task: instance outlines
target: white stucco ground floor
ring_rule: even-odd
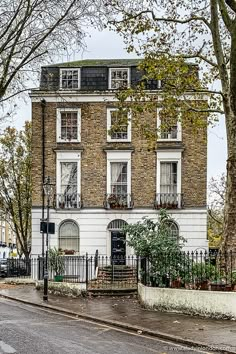
[[[62,230],[62,225],[67,221],[73,221],[78,228],[78,249],[80,255],[89,254],[94,255],[97,249],[99,254],[110,256],[112,252],[111,248],[112,244],[111,237],[111,231],[109,226],[113,220],[122,220],[128,224],[137,222],[146,216],[156,220],[158,219],[159,211],[150,209],[115,210],[93,209],[69,210],[60,210],[50,209],[50,222],[55,223],[55,234],[49,235],[49,247],[59,247],[59,238],[62,237],[62,242],[66,235],[59,235]],[[169,215],[173,218],[178,228],[179,235],[185,238],[187,241],[184,248],[185,251],[202,251],[208,249],[207,234],[207,210],[203,209],[194,209],[172,210],[168,211]],[[42,216],[42,208],[32,208],[32,256],[40,255],[42,252],[42,235],[40,232],[40,223]],[[129,255],[134,252],[126,246],[125,254]]]

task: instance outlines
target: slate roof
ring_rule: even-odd
[[[114,67],[119,66],[117,67],[124,66],[124,67],[131,66],[136,66],[139,64],[142,59],[85,59],[87,60],[82,60],[76,61],[66,62],[55,64],[48,65],[45,67],[72,67],[70,68],[83,67],[107,66],[109,67],[113,66]]]

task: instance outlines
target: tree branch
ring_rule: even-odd
[[[224,223],[220,221],[216,218],[215,217],[213,214],[211,209],[208,209],[208,213],[211,218],[216,222],[221,225]]]
[[[182,58],[185,59],[198,58],[204,61],[210,65],[216,68],[218,68],[218,67],[217,63],[210,60],[210,59],[203,55],[198,53],[190,55],[181,55]]]
[[[20,90],[15,93],[11,95],[6,97],[7,98],[1,99],[0,97],[0,103],[1,103],[10,99],[21,93],[34,89],[32,88],[26,88],[21,90]]]
[[[223,92],[227,91],[229,86],[229,77],[228,75],[227,66],[225,62],[221,39],[219,24],[218,9],[218,0],[210,0],[211,6],[211,31],[213,43],[214,50],[218,65],[219,73],[222,85]]]
[[[24,0],[21,0],[16,10],[15,11],[15,12],[11,19],[5,28],[1,34],[0,32],[0,39],[4,37],[10,28],[12,28],[12,25],[15,20],[17,17],[21,8],[23,1]],[[11,34],[15,32],[13,31],[9,32],[11,33]],[[8,39],[9,41],[9,38]]]
[[[232,12],[233,10],[236,14],[236,1],[234,0],[225,0],[226,4],[231,8]]]
[[[223,20],[227,29],[228,29],[230,32],[232,28],[232,24],[233,22],[230,16],[229,15],[227,8],[225,5],[225,1],[223,0],[218,0],[219,4],[219,6],[222,17]]]
[[[5,85],[4,84],[4,89],[3,91],[7,89],[11,82],[22,67],[26,65],[26,63],[30,62],[31,60],[30,58],[32,54],[36,52],[36,51],[40,46],[46,39],[48,37],[49,37],[56,27],[58,27],[60,23],[64,20],[70,11],[73,7],[77,0],[73,0],[64,13],[48,30],[41,38],[31,49],[27,55],[26,55],[15,69],[8,79]],[[41,55],[40,53],[39,57]]]
[[[202,113],[215,113],[224,114],[224,111],[223,111],[219,109],[206,109],[204,108],[200,109],[192,107],[191,105],[186,102],[187,98],[183,101],[183,102],[186,107],[188,107],[187,111],[190,111]]]
[[[188,18],[182,20],[173,18],[166,17],[168,18],[160,17],[156,17],[153,11],[149,10],[144,10],[135,15],[126,14],[127,18],[128,16],[127,20],[130,20],[130,18],[134,19],[140,17],[144,14],[149,14],[151,15],[153,20],[158,22],[159,21],[168,22],[172,22],[181,24],[185,24],[189,23],[193,21],[201,21],[204,23],[210,28],[210,24],[207,20],[207,19],[202,16],[192,16]],[[125,21],[123,20],[119,21],[115,21],[117,23],[121,23]],[[114,23],[114,21],[111,21],[112,22]]]

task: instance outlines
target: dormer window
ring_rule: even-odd
[[[109,71],[109,89],[119,89],[126,88],[129,86],[130,82],[130,77],[129,68],[110,68]]]
[[[60,72],[60,88],[63,89],[79,89],[80,87],[80,69],[61,69]]]

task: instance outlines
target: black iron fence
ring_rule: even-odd
[[[95,255],[75,256],[60,256],[60,262],[64,265],[60,268],[64,270],[59,275],[56,271],[56,267],[53,269],[50,265],[50,260],[49,263],[49,280],[68,282],[73,283],[86,283],[87,288],[95,288],[124,287],[128,288],[136,286],[137,288],[138,272],[138,257],[134,256],[120,257],[113,257],[98,255],[97,251]],[[37,261],[38,263],[38,271],[37,278],[42,281],[44,272],[45,258],[39,257]]]
[[[99,255],[97,251],[95,255],[73,256],[60,256],[62,265],[60,274],[48,264],[49,274],[49,280],[76,283],[85,283],[87,289],[104,288],[136,288],[138,281],[147,286],[210,290],[232,290],[236,289],[236,253],[232,252],[216,253],[201,252],[158,252],[153,258],[147,257],[130,256],[124,257],[112,257]],[[22,259],[7,259],[6,270],[4,275],[8,277],[30,277],[36,280],[42,280],[44,276],[45,262],[45,258],[39,257],[28,260]]]
[[[10,277],[31,277],[31,275],[33,263],[31,259],[21,259],[9,258],[8,260],[7,258],[6,264],[5,271],[6,269],[5,276]]]
[[[167,287],[206,290],[233,290],[236,286],[236,253],[232,252],[220,252],[210,253],[201,251],[199,252],[180,252],[158,253],[152,258],[141,258],[140,275],[140,280],[145,286],[160,287]]]

